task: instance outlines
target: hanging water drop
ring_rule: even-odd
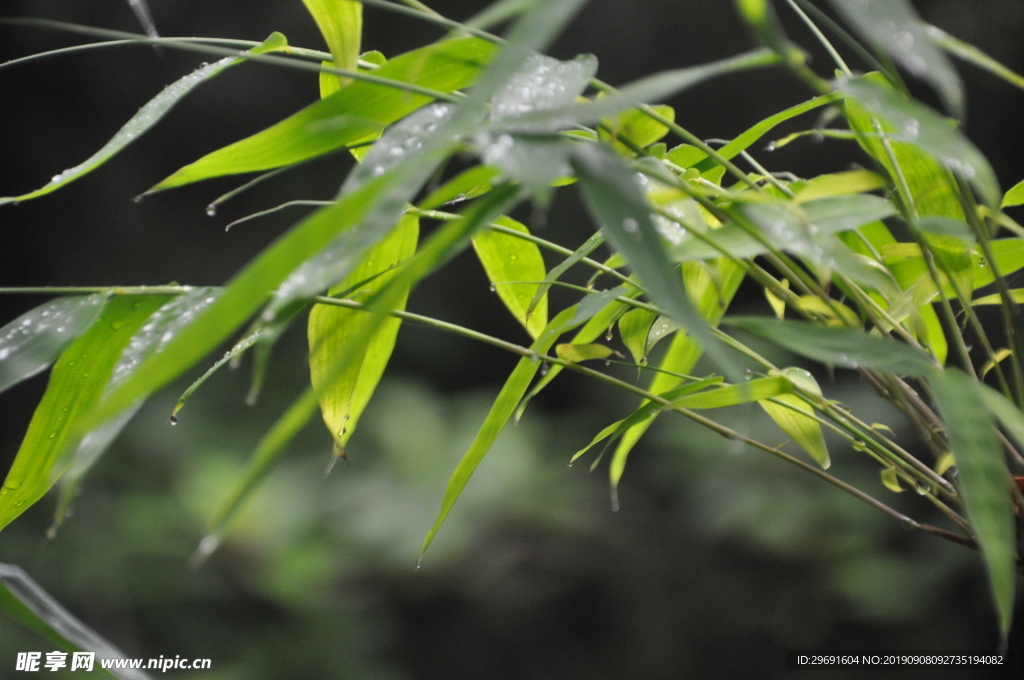
[[[205,209],[206,214],[210,217],[215,217],[217,213],[217,203],[210,203]]]
[[[177,416],[173,414],[169,417],[169,421],[170,425],[174,426],[178,424],[179,420]]]

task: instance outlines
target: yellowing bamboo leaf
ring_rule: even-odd
[[[901,493],[905,490],[899,482],[899,478],[895,467],[887,467],[881,471],[880,475],[882,483],[886,488],[895,493]]]
[[[589,360],[602,359],[611,356],[614,352],[611,348],[604,345],[594,343],[584,344],[579,344],[563,343],[556,346],[556,353],[558,357],[566,361],[576,363]]]
[[[531,302],[546,274],[543,258],[536,243],[491,229],[483,229],[473,236],[473,246],[493,288],[507,308],[532,337],[536,338],[547,324],[548,309],[546,295],[530,310]],[[494,222],[499,226],[529,235],[529,231],[526,226],[510,218],[503,216]]]
[[[796,394],[782,394],[770,400],[760,400],[759,404],[783,431],[824,469],[830,467],[830,458],[819,421],[813,415],[815,410],[804,398]],[[804,369],[794,368],[787,368],[780,373],[797,386],[819,397],[822,393],[818,384],[811,374]]]
[[[320,304],[311,309],[308,325],[309,359],[311,379],[325,423],[334,439],[337,452],[342,452],[383,373],[396,341],[401,320],[387,317],[357,354],[358,360],[351,362],[339,373],[334,369],[333,359],[358,333],[360,322],[373,316],[365,311]],[[342,281],[331,288],[330,295],[342,295],[363,303],[395,277],[395,267],[415,254],[419,231],[418,217],[405,216],[391,233],[368,251],[362,262]],[[402,296],[397,308],[404,308],[407,291]]]

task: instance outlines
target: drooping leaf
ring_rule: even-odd
[[[372,136],[430,102],[431,97],[377,83],[354,81],[326,99],[317,102],[263,131],[212,153],[181,169],[150,190],[158,191],[218,176],[266,170],[307,160]],[[477,38],[465,37],[447,40],[395,57],[373,72],[375,76],[447,93],[471,84],[497,51],[495,45]]]
[[[915,146],[932,155],[948,169],[959,174],[975,187],[987,205],[994,208],[998,206],[1002,195],[995,175],[985,156],[945,118],[926,106],[911,99],[869,77],[843,78],[837,84],[837,89],[872,114],[886,121],[892,127],[884,131],[891,139]],[[875,152],[874,156],[884,163],[885,154]]]
[[[0,491],[0,530],[41,498],[67,469],[69,452],[74,450],[87,433],[80,428],[83,419],[99,400],[118,363],[119,358],[134,334],[154,311],[169,298],[164,295],[144,296],[115,296],[108,301],[99,317],[62,354],[52,370],[46,391],[37,407],[18,452]]]
[[[497,397],[474,440],[454,471],[445,490],[439,515],[425,537],[421,550],[421,555],[426,552],[474,472],[514,412],[517,405],[525,394],[531,381],[539,370],[541,362],[531,357],[522,357]],[[530,347],[531,351],[541,354],[547,353],[560,335],[571,328],[577,314],[577,307],[570,307],[559,313],[548,325]]]
[[[706,268],[699,263],[682,263],[685,285],[700,313],[712,325],[717,325],[732,301],[745,275],[744,269],[733,261],[723,258],[713,263],[718,271],[717,283]],[[703,353],[703,347],[690,334],[677,332],[672,335],[671,343],[658,366],[659,370],[651,381],[647,391],[664,396],[684,380],[680,376],[689,373]],[[621,480],[630,453],[653,421],[647,421],[633,425],[624,433],[614,453],[609,469],[609,476],[613,492]]]
[[[356,359],[348,363],[340,375],[331,376],[334,358],[357,333],[360,323],[370,316],[365,311],[317,304],[311,311],[308,324],[309,360],[312,384],[320,404],[322,416],[335,442],[337,451],[342,452],[383,373],[394,346],[400,325],[399,318],[385,319],[365,345],[354,352]],[[332,287],[330,295],[342,294],[351,299],[365,301],[393,280],[396,271],[392,269],[415,254],[419,231],[419,220],[414,216],[405,216],[390,234],[367,252],[362,262],[341,282]],[[404,309],[408,291],[400,297],[396,308]]]
[[[245,61],[244,54],[263,54],[287,49],[287,40],[279,33],[274,33],[262,43],[238,57],[228,57],[200,68],[170,85],[143,107],[119,130],[111,140],[92,156],[78,165],[58,173],[44,187],[20,196],[0,198],[0,205],[32,199],[48,194],[78,179],[99,167],[154,126],[183,98],[197,86],[228,68]]]
[[[99,659],[125,659],[124,653],[83,623],[57,601],[21,568],[14,565],[0,563],[0,609],[4,614],[45,638],[58,649],[67,652],[93,652],[98,662],[94,666],[104,674],[124,680],[149,680],[150,676],[137,669],[127,668],[100,669]]]
[[[655,319],[659,317],[656,312],[642,308],[635,308],[624,314],[619,320],[618,328],[622,340],[636,363],[645,363],[648,351],[648,337]]]
[[[236,485],[211,518],[208,535],[203,539],[197,552],[197,558],[202,561],[218,548],[231,524],[248,500],[270,473],[289,443],[315,415],[319,403],[312,387],[308,387],[279,418],[260,440],[250,458],[249,465]]]
[[[833,5],[853,27],[865,37],[875,43],[910,73],[934,86],[948,108],[960,118],[964,112],[964,99],[963,86],[956,71],[944,53],[934,44],[926,31],[923,23],[908,0],[832,0]]]
[[[42,371],[52,363],[64,348],[95,321],[101,312],[108,296],[105,292],[91,295],[64,297],[48,302],[22,315],[0,329],[0,392]]]
[[[623,141],[627,141],[634,147],[643,149],[660,140],[670,131],[668,127],[638,109],[631,109],[603,122],[602,126],[598,131],[600,140],[605,141],[611,141],[613,146],[618,152],[631,157],[635,153]],[[675,112],[672,107],[665,105],[656,105],[651,107],[654,111],[669,121],[675,121]]]
[[[353,0],[303,0],[307,10],[311,13],[327,43],[334,60],[334,65],[338,68],[355,71],[357,67],[362,33],[362,4]],[[341,85],[347,84],[348,79],[341,77]]]
[[[898,341],[870,335],[857,329],[827,327],[805,322],[755,317],[734,316],[727,319],[728,325],[737,327],[761,337],[796,354],[822,363],[851,369],[868,368],[890,373],[920,376],[925,375],[936,369],[936,363],[926,354]]]
[[[537,305],[531,311],[530,304],[539,286],[538,282],[545,278],[546,271],[541,251],[535,243],[486,228],[473,236],[473,247],[496,293],[515,318],[524,326],[532,338],[536,338],[547,324],[548,310],[546,297],[542,297]],[[495,222],[502,227],[529,234],[526,226],[504,215]]]
[[[814,409],[801,395],[783,393],[770,400],[763,400],[758,403],[779,427],[788,435],[824,469],[830,467],[830,457],[820,423],[813,415]],[[786,368],[781,373],[797,386],[803,388],[820,397],[821,390],[813,376],[804,369],[794,368]]]
[[[159,353],[193,317],[215,301],[220,290],[210,287],[197,287],[183,294],[171,298],[150,315],[143,326],[134,334],[115,365],[103,393],[110,393],[147,358]],[[57,529],[66,517],[83,478],[142,405],[141,399],[108,421],[86,434],[71,455],[67,468],[60,480],[58,504],[51,533]]]
[[[1011,479],[1004,459],[1001,443],[980,384],[956,368],[933,373],[929,380],[936,402],[945,424],[949,443],[957,465],[959,486],[971,528],[986,564],[992,593],[998,614],[999,628],[1004,644],[1009,632],[1013,612],[1016,572],[1017,548],[1014,514],[1010,490]]]
[[[575,150],[573,164],[580,178],[579,186],[588,209],[600,225],[605,238],[627,259],[636,276],[655,303],[684,327],[724,366],[732,365],[708,329],[707,323],[690,299],[677,269],[670,261],[658,230],[651,217],[650,209],[634,175],[613,152],[597,145],[586,145]]]

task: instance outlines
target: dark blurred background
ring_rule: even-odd
[[[352,464],[322,478],[331,443],[319,421],[307,428],[238,523],[226,544],[197,572],[186,566],[210,515],[237,479],[254,444],[306,382],[304,334],[300,323],[280,343],[263,397],[254,408],[243,405],[249,368],[220,374],[192,398],[174,429],[166,421],[176,397],[201,370],[151,400],[87,480],[72,517],[53,540],[46,539],[53,501],[44,500],[0,535],[0,562],[19,564],[78,616],[134,657],[210,657],[214,668],[193,675],[211,680],[359,679],[789,677],[784,652],[798,649],[987,650],[998,640],[979,556],[935,538],[904,531],[885,516],[796,470],[683,422],[660,420],[630,458],[618,512],[611,512],[604,466],[593,473],[567,460],[601,428],[633,410],[633,401],[566,374],[501,437],[417,571],[418,546],[436,513],[444,485],[515,359],[457,337],[406,325],[389,372],[349,448]],[[147,135],[106,166],[52,196],[0,209],[0,286],[221,283],[303,214],[295,209],[223,231],[229,221],[292,199],[329,199],[350,163],[341,153],[289,172],[233,200],[211,219],[203,207],[242,179],[218,180],[132,202],[132,198],[203,153],[264,128],[316,98],[316,76],[262,65],[244,65],[202,86]],[[149,98],[205,60],[197,55],[121,46],[0,69],[0,196],[24,193],[92,154]],[[603,79],[616,85],[651,72],[730,56],[753,45],[729,2],[592,0],[551,52],[559,57],[594,52]],[[701,85],[673,101],[679,122],[702,138],[730,138],[757,121],[810,95],[783,72],[757,72]],[[298,46],[323,47],[299,0],[185,3],[149,1],[161,34],[261,39],[277,29]],[[1024,177],[1019,121],[1024,95],[995,78],[965,66],[969,104],[967,131],[995,165],[1005,189]],[[411,300],[413,310],[523,341],[525,336],[502,312],[471,255],[428,281]],[[1019,70],[1024,64],[1024,6],[1015,0],[916,2],[925,17]],[[122,0],[7,0],[1,13],[137,31],[136,19]],[[758,157],[771,169],[805,175],[846,169],[860,158],[848,144],[807,141]],[[436,27],[368,8],[364,47],[393,55],[439,38]],[[0,396],[0,465],[8,466],[45,384],[43,375]],[[920,519],[940,522],[918,497],[885,492],[874,469],[850,450],[833,446],[836,473]],[[87,40],[64,32],[0,24],[0,62]],[[526,214],[544,235],[574,247],[590,232],[569,191],[543,216]],[[906,436],[907,426],[852,376],[839,375],[825,392]],[[48,651],[49,644],[0,618],[0,677],[12,677],[17,651]],[[721,417],[772,444],[785,438],[748,409]],[[43,302],[38,296],[0,296],[1,323]],[[456,19],[471,16],[478,3],[439,0],[431,5]],[[812,47],[808,32],[781,11],[794,39]],[[779,130],[779,136],[814,125],[807,118]],[[873,673],[874,678],[916,677],[905,670]],[[738,304],[756,305],[760,294],[752,288]],[[818,72],[829,73],[824,56],[815,51]],[[807,677],[847,677],[837,670]]]

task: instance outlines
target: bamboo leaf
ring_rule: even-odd
[[[872,335],[859,330],[845,328],[825,327],[805,322],[771,319],[760,317],[736,317],[727,318],[726,323],[764,338],[796,354],[826,364],[853,369],[868,368],[890,373],[920,376],[928,374],[937,368],[935,362],[926,354],[899,342]]]
[[[673,399],[668,408],[709,409],[726,407],[763,400],[793,392],[793,383],[784,376],[780,375],[757,379],[742,383],[715,388]]]
[[[1004,460],[1003,451],[982,386],[957,369],[949,369],[932,374],[928,379],[946,427],[949,443],[956,461],[960,488],[969,521],[987,568],[992,593],[998,614],[1000,632],[1004,645],[1009,633],[1013,613],[1017,546],[1014,515],[1010,490],[1011,479]]]
[[[588,209],[600,225],[605,238],[626,258],[638,279],[655,303],[690,333],[725,367],[732,365],[708,329],[707,323],[688,296],[681,277],[668,258],[667,253],[635,175],[627,169],[619,157],[606,148],[595,145],[586,145],[575,150],[573,164],[579,176],[579,185]]]
[[[843,78],[837,84],[837,89],[872,114],[886,121],[892,127],[884,132],[894,140],[915,146],[932,155],[948,169],[960,175],[974,185],[986,204],[994,208],[999,206],[1002,195],[995,175],[985,156],[945,118],[926,106],[910,99],[900,93],[865,76],[857,78]],[[875,153],[875,157],[885,164],[884,154]],[[956,217],[945,213],[931,212],[925,214],[937,214]]]
[[[0,329],[0,392],[44,370],[57,358],[61,351],[94,322],[101,312],[108,296],[105,292],[87,296],[62,297],[39,306],[14,320]]]
[[[351,0],[303,0],[307,10],[311,13],[327,43],[334,60],[334,65],[338,68],[355,71],[358,65],[362,30],[362,3]],[[339,76],[342,86],[350,80]]]
[[[615,149],[620,153],[628,157],[634,156],[634,151],[621,140],[627,141],[634,147],[643,149],[658,141],[668,134],[669,128],[651,117],[646,113],[636,109],[631,109],[604,121],[598,132],[598,138],[603,141],[610,141]],[[650,108],[669,121],[675,121],[675,111],[671,106],[663,105],[655,105]]]
[[[645,363],[648,350],[648,339],[653,323],[659,317],[656,312],[641,308],[636,308],[627,312],[619,319],[618,328],[623,343],[629,351],[634,361],[639,364]]]
[[[685,284],[701,314],[711,325],[717,325],[732,301],[744,277],[744,269],[734,262],[723,258],[716,262],[720,283],[716,283],[706,267],[696,263],[683,263],[682,268]],[[678,386],[682,380],[681,376],[691,371],[703,353],[703,347],[688,333],[674,333],[669,347],[659,365],[660,370],[651,381],[647,391],[663,396]],[[622,436],[609,467],[609,476],[613,492],[621,480],[630,453],[650,425],[651,421],[635,424]]]
[[[943,51],[936,46],[926,31],[925,26],[908,0],[832,0],[832,4],[857,31],[883,49],[898,63],[913,75],[930,83],[940,95],[947,108],[960,118],[964,112],[964,99],[963,86],[956,71]]]
[[[819,421],[813,417],[814,409],[802,396],[795,394],[780,394],[772,399],[758,401],[761,406],[777,425],[820,465],[825,470],[830,466],[830,457]],[[820,387],[809,372],[796,368],[785,369],[782,373],[796,385],[810,387],[812,392],[821,395]]]
[[[611,348],[605,345],[594,343],[579,344],[571,343],[564,343],[556,346],[556,354],[559,358],[569,362],[576,363],[591,360],[600,359],[604,359],[612,355],[614,352]]]
[[[95,653],[97,659],[122,659],[126,656],[109,642],[83,623],[57,601],[21,568],[14,565],[0,563],[0,611],[21,624],[44,637],[59,649],[68,652],[82,651]],[[124,680],[149,680],[149,676],[140,670],[128,668],[103,669],[104,674]]]
[[[310,159],[372,136],[430,102],[431,97],[376,83],[354,81],[326,99],[320,100],[261,132],[209,154],[176,172],[149,191],[158,191],[214,177],[272,169]],[[395,57],[373,72],[375,76],[449,93],[472,84],[485,64],[493,57],[497,47],[478,38],[464,37],[444,41]]]
[[[548,311],[547,296],[542,296],[536,306],[531,309],[531,302],[539,287],[538,282],[546,277],[544,261],[539,248],[535,243],[500,232],[487,229],[474,234],[473,247],[496,293],[515,318],[528,332],[532,338],[536,338],[547,324]],[[504,216],[495,221],[497,225],[523,233],[530,234],[526,226],[510,218]]]
[[[34,414],[22,443],[0,491],[0,530],[41,498],[64,472],[68,464],[67,453],[74,450],[86,433],[81,427],[83,419],[99,400],[118,363],[119,357],[135,333],[153,312],[169,298],[164,295],[145,296],[115,296],[108,301],[101,314],[89,328],[64,350],[51,373],[47,388]]]
[[[464,455],[452,475],[445,490],[439,515],[425,537],[421,550],[421,557],[429,547],[474,472],[515,411],[516,406],[525,394],[531,382],[540,368],[540,361],[532,357],[522,357],[501,390],[470,447]],[[577,323],[582,323],[586,319],[578,319],[578,308],[574,306],[562,311],[552,320],[530,347],[531,351],[541,354],[547,353],[560,335],[569,330]]]
[[[1006,192],[1001,202],[1001,207],[1012,207],[1024,204],[1024,181],[1019,182]]]
[[[393,350],[401,322],[396,318],[385,319],[363,346],[353,351],[356,358],[345,366],[341,374],[332,376],[334,359],[356,335],[361,322],[373,316],[359,310],[317,304],[311,311],[308,324],[309,359],[311,380],[319,402],[323,418],[336,444],[336,451],[342,452],[383,373]],[[344,294],[348,298],[363,301],[394,279],[396,272],[393,268],[415,254],[419,231],[418,217],[405,216],[390,234],[367,252],[362,263],[330,291],[330,295]],[[395,308],[404,309],[408,293],[407,289],[400,297]]]
[[[183,98],[200,84],[230,67],[245,61],[245,54],[263,54],[287,49],[287,40],[279,33],[274,33],[262,43],[238,57],[227,57],[211,64],[200,68],[170,85],[143,107],[119,130],[111,140],[92,156],[78,165],[63,171],[54,176],[46,186],[29,193],[15,197],[0,198],[0,205],[32,199],[48,194],[78,179],[99,167],[154,126]]]

